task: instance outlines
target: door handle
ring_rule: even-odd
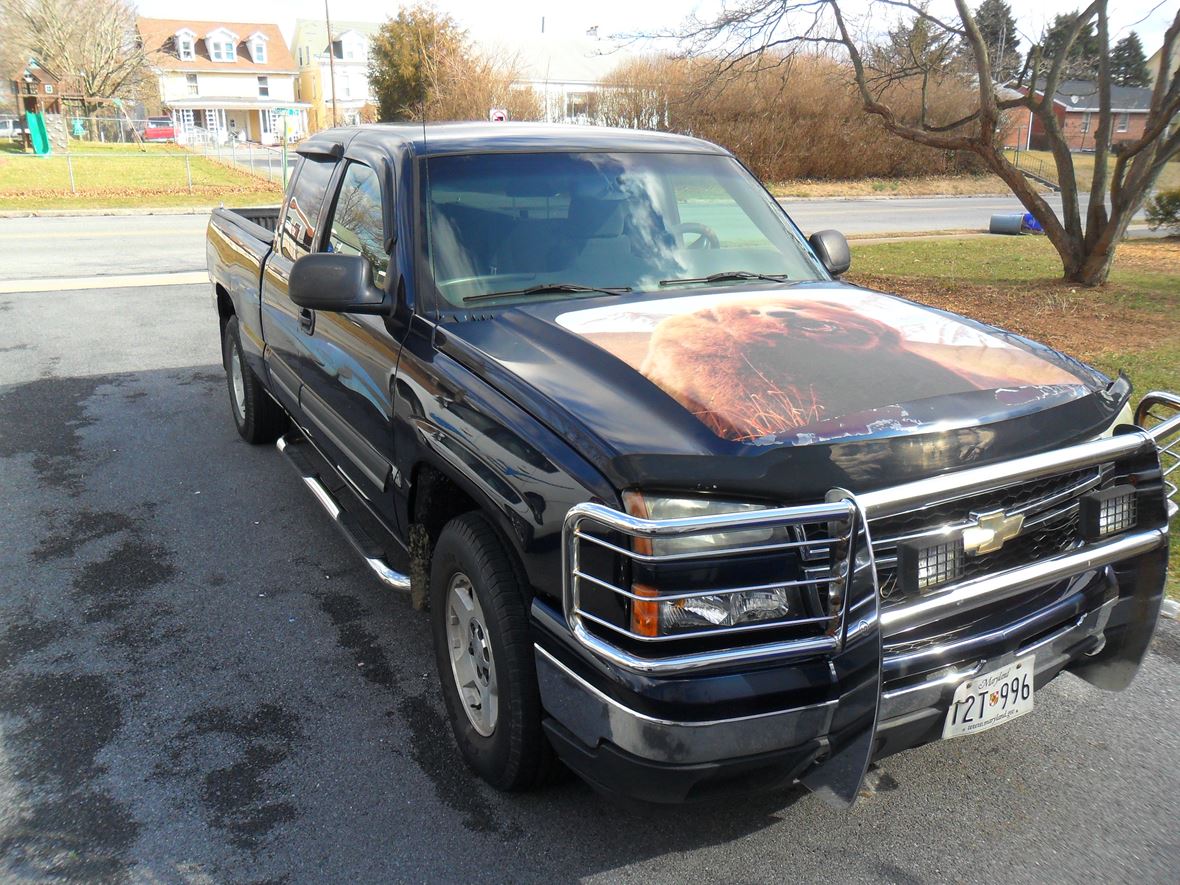
[[[308,308],[301,308],[299,316],[300,328],[305,333],[309,335],[313,333],[315,324],[315,315],[314,311]]]

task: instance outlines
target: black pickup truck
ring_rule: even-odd
[[[1036,693],[1065,669],[1106,690],[1127,686],[1147,649],[1161,608],[1180,424],[1180,397],[1151,392],[1130,412],[1131,385],[1018,335],[839,281],[850,262],[847,242],[834,230],[804,236],[757,180],[727,151],[691,137],[588,127],[454,124],[333,129],[307,140],[280,209],[213,213],[206,242],[233,417],[245,440],[276,443],[379,579],[429,611],[442,692],[462,756],[485,779],[502,790],[537,786],[562,762],[602,790],[670,803],[801,782],[834,802],[852,803],[872,760],[933,740],[969,735],[1032,711]]]

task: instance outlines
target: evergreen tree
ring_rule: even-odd
[[[1081,29],[1068,54],[1064,69],[1065,78],[1092,80],[1097,79],[1099,59],[1101,52],[1097,35],[1094,29],[1093,21],[1088,21]],[[1043,71],[1047,71],[1062,50],[1069,29],[1073,26],[1076,16],[1072,14],[1056,15],[1054,22],[1047,31],[1042,42]]]
[[[1151,82],[1145,55],[1140,39],[1136,32],[1131,31],[1128,35],[1118,41],[1112,51],[1111,58],[1111,74],[1113,84],[1123,86],[1149,86]]]
[[[1022,54],[1017,50],[1020,43],[1010,5],[1004,0],[984,0],[974,12],[975,19],[987,48],[994,80],[998,83],[1006,83],[1016,78],[1021,72]],[[970,53],[970,49],[966,48],[965,52]]]
[[[403,6],[395,17],[387,20],[373,38],[369,62],[369,75],[382,121],[420,119],[424,108],[434,99],[437,86],[434,75],[439,64],[463,51],[467,36],[453,18],[423,3],[411,6]]]

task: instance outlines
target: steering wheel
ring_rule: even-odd
[[[697,238],[691,242],[686,244],[685,249],[701,249],[705,248],[720,249],[720,240],[715,230],[705,224],[693,222],[685,222],[674,226],[672,233],[676,235],[697,234]]]

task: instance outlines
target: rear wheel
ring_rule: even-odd
[[[541,727],[541,708],[529,631],[527,608],[520,580],[494,528],[481,513],[468,513],[451,520],[442,530],[432,558],[430,585],[431,617],[437,667],[444,701],[459,748],[471,770],[498,789],[512,791],[532,788],[549,779],[557,763]]]
[[[232,415],[239,433],[243,439],[253,444],[273,442],[287,427],[286,415],[278,405],[266,392],[262,384],[246,362],[241,344],[238,318],[232,315],[224,327],[222,340],[223,356]]]

